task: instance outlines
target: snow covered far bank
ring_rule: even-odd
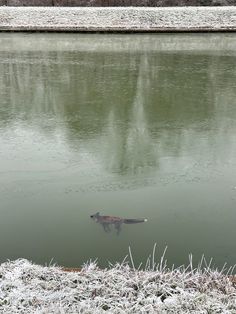
[[[66,272],[58,267],[44,267],[32,264],[28,260],[21,259],[4,263],[0,267],[0,313],[12,313],[138,313],[236,313],[236,290],[234,282],[220,272],[212,270],[208,267],[203,270],[196,270],[180,268],[173,270],[167,270],[161,262],[153,271],[152,267],[145,271],[134,270],[124,263],[115,265],[109,269],[101,270],[93,263],[85,265],[80,272]]]
[[[133,31],[143,32],[150,31],[211,31],[236,31],[236,7],[231,7],[167,7],[163,8],[139,7],[47,7],[0,7],[0,30],[21,31]]]

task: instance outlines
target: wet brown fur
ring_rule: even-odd
[[[117,235],[121,231],[121,227],[122,223],[128,224],[141,223],[147,221],[147,219],[128,219],[112,216],[101,216],[99,212],[96,213],[96,214],[89,216],[93,219],[98,223],[100,223],[103,227],[105,232],[110,232],[110,225],[112,225],[112,223],[117,231]]]

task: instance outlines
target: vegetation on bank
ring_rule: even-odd
[[[229,274],[233,272],[233,268],[226,270],[223,266],[222,270],[213,269],[206,262],[204,258],[196,269],[193,268],[191,255],[189,266],[168,269],[163,255],[158,263],[155,262],[155,246],[152,254],[149,258],[143,270],[136,269],[130,251],[130,264],[125,260],[106,269],[99,269],[95,262],[88,262],[79,270],[72,271],[54,266],[45,267],[33,264],[27,260],[21,259],[4,263],[0,265],[0,312],[5,313],[136,313],[225,313],[236,313],[236,286]]]

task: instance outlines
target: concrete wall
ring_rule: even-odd
[[[150,6],[154,7],[163,6],[219,6],[236,5],[236,0],[0,0],[0,6],[6,5],[7,6]]]

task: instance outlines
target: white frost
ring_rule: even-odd
[[[160,7],[156,8],[146,7],[0,7],[0,30],[23,30],[84,31],[180,31],[236,30],[236,6],[228,7]]]
[[[92,262],[85,265],[80,272],[65,272],[62,268],[54,266],[45,267],[33,264],[27,260],[20,259],[0,264],[0,313],[7,313],[125,313],[226,313],[236,313],[236,294],[235,283],[227,276],[216,270],[212,270],[208,267],[193,270],[191,264],[188,271],[183,267],[172,270],[167,269],[161,262],[157,267],[149,267],[145,270],[135,270],[126,263],[117,264],[107,269],[99,269],[96,264]]]

